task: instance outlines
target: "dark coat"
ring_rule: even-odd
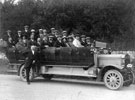
[[[81,45],[86,46],[87,46],[87,43],[82,41],[81,40]]]
[[[35,60],[35,64],[37,64],[39,61],[39,54],[36,50],[33,56],[32,51],[29,51],[25,62],[25,67],[28,68],[26,67],[31,67],[33,63],[34,59]]]
[[[48,42],[49,47],[54,47],[54,42]]]
[[[54,47],[66,47],[65,43],[63,42],[56,41],[54,44]]]
[[[30,35],[31,33],[29,29],[26,33],[25,31],[26,30],[24,30],[22,35],[26,37],[28,40],[30,37]]]
[[[8,48],[13,48],[11,47],[15,46],[15,42],[13,41],[11,42],[7,42],[8,46]]]
[[[28,48],[32,47],[30,46],[32,45],[36,45],[37,44],[35,40],[31,41],[33,40],[29,40],[28,43]]]
[[[44,49],[44,43],[42,42],[38,43],[37,41],[36,45],[39,49],[40,50]]]
[[[18,33],[15,37],[15,43],[17,43],[21,37],[22,40],[23,35],[20,35],[19,37]]]

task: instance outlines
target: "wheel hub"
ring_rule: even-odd
[[[110,80],[110,82],[114,84],[115,82],[116,84],[117,80],[115,77],[111,77]]]

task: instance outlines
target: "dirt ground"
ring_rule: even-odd
[[[134,96],[135,90],[135,85],[132,85],[128,87],[124,87],[120,90],[115,91],[107,89],[103,84],[95,84],[76,82],[67,82],[63,80],[54,79],[54,77],[51,81],[47,81],[42,78],[37,78],[29,85],[27,85],[27,83],[20,80],[20,78],[16,75],[1,75],[0,73],[0,100],[121,100],[135,100],[135,94]]]

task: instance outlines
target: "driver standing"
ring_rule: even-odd
[[[38,65],[38,55],[39,57],[38,53],[37,48],[34,44],[33,46],[32,44],[31,49],[28,53],[28,55],[26,59],[25,65],[26,71],[26,76],[27,84],[30,84],[29,73],[30,75],[30,70],[32,67],[32,70],[34,66]]]

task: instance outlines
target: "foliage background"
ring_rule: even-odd
[[[14,3],[14,0],[5,0],[5,1],[2,5],[2,12],[3,30],[4,32],[9,29],[13,30],[13,34],[15,34],[17,30],[21,29],[22,30],[24,25],[28,25],[32,28],[38,29],[40,28],[44,28],[49,29],[52,27],[54,27],[60,30],[64,29],[68,30],[68,33],[73,32],[75,32],[81,34],[85,34],[96,40],[104,41],[109,43],[112,48],[116,50],[134,50],[135,46],[135,0],[21,0],[17,3]]]

